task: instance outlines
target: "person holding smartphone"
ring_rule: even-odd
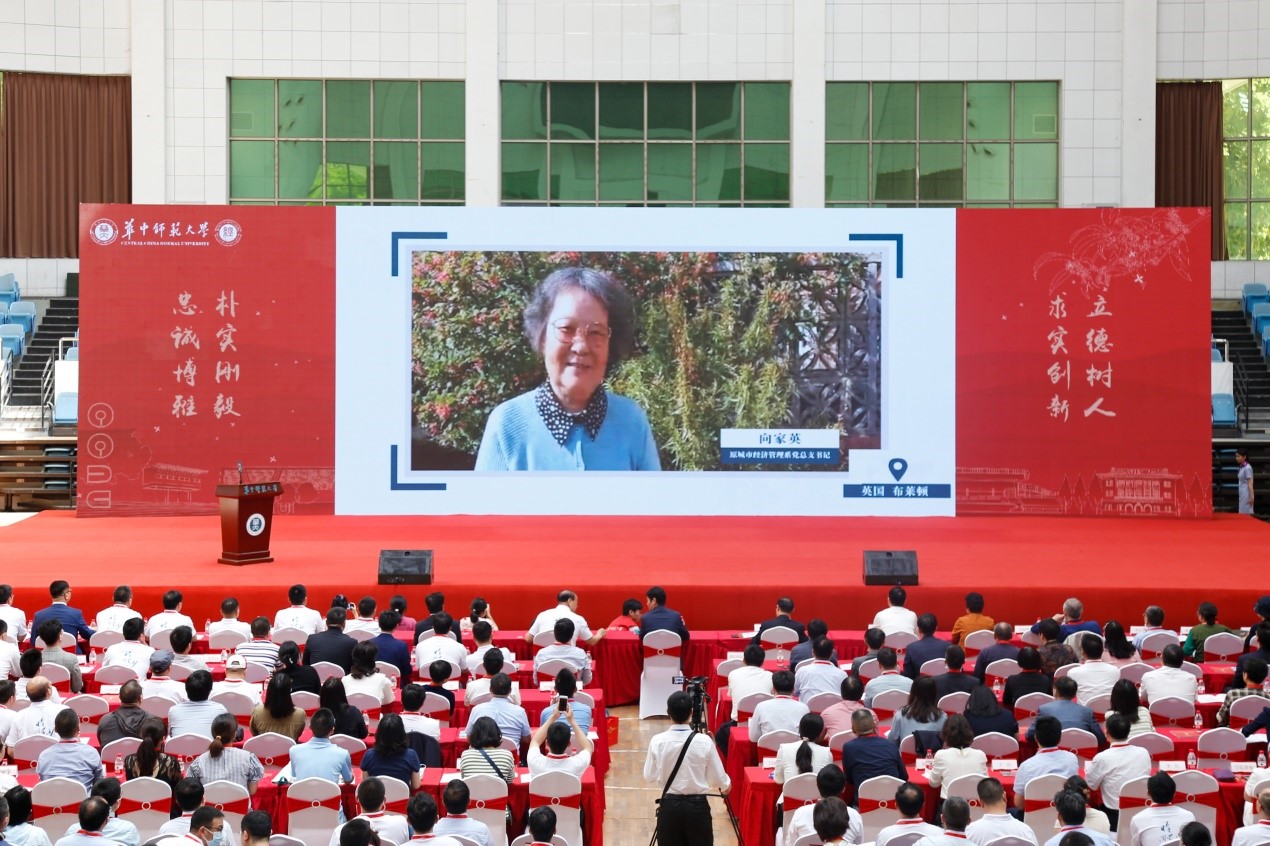
[[[528,767],[531,778],[544,772],[565,771],[580,777],[590,765],[594,746],[587,733],[576,721],[567,696],[558,696],[554,707],[550,708],[550,716],[544,720],[531,737],[528,755]],[[544,754],[540,749],[545,740],[548,751]]]

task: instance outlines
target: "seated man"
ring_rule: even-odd
[[[170,640],[174,656],[172,666],[179,666],[190,672],[197,670],[208,670],[208,666],[202,658],[191,653],[195,637],[194,632],[190,627],[180,626],[171,630]]]
[[[986,777],[979,781],[976,790],[983,812],[981,818],[969,824],[966,829],[966,838],[977,846],[986,846],[993,841],[1003,837],[1011,837],[1037,844],[1037,838],[1030,826],[1016,819],[1008,813],[1005,790],[1000,780],[993,777]]]
[[[685,643],[690,639],[690,633],[681,614],[668,607],[666,592],[661,586],[652,586],[646,590],[646,610],[641,620],[641,641],[648,633],[661,630],[675,632]]]
[[[1020,672],[1006,679],[1001,702],[1007,707],[1012,707],[1019,698],[1031,693],[1041,693],[1052,694],[1050,677],[1043,672],[1043,663],[1039,652],[1036,648],[1029,646],[1019,650],[1017,660]]]
[[[402,716],[403,725],[407,733],[413,731],[440,739],[441,726],[439,720],[421,713],[426,695],[426,689],[421,685],[411,683],[405,687],[401,696]]]
[[[25,686],[30,704],[15,717],[5,740],[6,745],[11,751],[19,739],[38,734],[56,738],[55,720],[62,708],[61,703],[52,699],[54,690],[50,682],[44,677],[37,677],[26,681]]]
[[[203,809],[220,815],[221,811],[204,803],[204,786],[198,778],[188,777],[179,780],[173,790],[173,798],[176,806],[182,814],[161,825],[157,834],[176,838],[185,835],[197,834],[201,827],[206,826],[209,818],[207,813],[199,813],[196,819],[195,813]],[[234,843],[232,827],[226,823],[223,833],[222,844],[228,845]]]
[[[62,624],[55,619],[47,619],[37,628],[39,639],[43,642],[42,653],[42,660],[44,664],[57,664],[66,668],[70,674],[70,689],[72,693],[82,693],[84,688],[84,683],[77,659],[75,654],[62,649],[60,643],[63,632]]]
[[[1069,677],[1055,679],[1053,686],[1054,700],[1041,705],[1038,711],[1038,716],[1051,716],[1058,720],[1062,729],[1072,728],[1083,729],[1094,735],[1100,746],[1106,742],[1102,729],[1090,708],[1077,702],[1078,684]],[[1027,740],[1034,740],[1037,722],[1034,721],[1027,731]]]
[[[1195,676],[1181,668],[1184,661],[1180,644],[1171,644],[1162,651],[1162,667],[1143,673],[1139,690],[1143,702],[1147,704],[1162,698],[1179,698],[1194,703],[1196,699],[1198,682]]]
[[[955,621],[951,633],[951,640],[954,645],[962,645],[964,638],[975,631],[994,629],[994,619],[983,614],[985,603],[982,594],[973,591],[965,596],[965,606],[967,613]]]
[[[1231,846],[1264,846],[1270,842],[1270,787],[1265,787],[1258,793],[1255,804],[1256,818],[1251,825],[1239,828],[1234,832],[1231,842]]]
[[[864,687],[857,677],[847,676],[841,684],[839,691],[842,701],[832,704],[821,713],[825,728],[825,737],[830,738],[839,733],[852,730],[852,717],[855,711],[865,708],[862,702]]]
[[[571,590],[565,589],[557,593],[557,607],[539,613],[525,634],[525,641],[532,643],[537,635],[546,631],[553,631],[556,621],[563,618],[568,618],[574,623],[575,639],[580,637],[589,645],[594,645],[604,636],[605,630],[601,629],[593,634],[584,617],[577,613],[579,602],[577,594]],[[570,644],[575,644],[571,639]]]
[[[528,829],[531,839],[529,846],[549,846],[553,843],[556,832],[557,820],[555,812],[549,807],[544,806],[535,809],[529,814]]]
[[[992,627],[994,643],[980,651],[976,659],[974,674],[980,683],[985,683],[986,667],[996,660],[1009,659],[1017,660],[1020,648],[1012,644],[1013,634],[1013,626],[1007,622],[998,622]]]
[[[1192,811],[1173,805],[1177,785],[1167,772],[1159,771],[1149,777],[1147,784],[1147,791],[1151,804],[1137,813],[1130,823],[1130,843],[1134,846],[1158,846],[1169,841],[1178,840],[1183,826],[1196,819]]]
[[[110,817],[110,809],[106,799],[95,796],[86,798],[79,803],[78,812],[79,824],[75,832],[57,840],[55,846],[98,846],[102,841],[101,832]],[[5,817],[9,816],[5,808]]]
[[[1086,634],[1079,639],[1083,663],[1069,670],[1068,677],[1076,681],[1078,686],[1078,701],[1086,706],[1094,699],[1101,696],[1109,696],[1112,688],[1120,677],[1119,668],[1103,661],[1104,645],[1102,638],[1091,634]]]
[[[561,711],[558,707],[548,707],[541,724],[530,739],[527,763],[531,777],[550,771],[563,771],[581,777],[592,761],[593,744],[587,735],[587,730],[578,723],[571,708]],[[545,755],[539,749],[545,741],[548,751]],[[578,751],[570,755],[571,743],[577,747]]]
[[[316,634],[324,630],[324,618],[320,611],[307,607],[307,587],[302,584],[296,584],[288,589],[288,595],[289,607],[279,610],[275,616],[274,624],[275,628],[296,628],[311,634]]]
[[[493,846],[491,831],[485,823],[469,818],[467,812],[470,801],[470,790],[461,778],[456,778],[449,781],[442,793],[442,802],[446,810],[446,816],[437,822],[431,831],[438,836],[463,836],[473,841],[479,846]],[[420,832],[423,820],[417,820],[409,805],[407,814],[416,833]],[[415,795],[429,795],[422,792]]]
[[[784,846],[793,846],[804,836],[816,833],[813,821],[815,803],[809,803],[799,807],[795,810],[785,831]],[[846,788],[846,776],[837,764],[828,764],[819,770],[816,775],[817,789],[822,799],[839,798]],[[860,843],[863,825],[859,812],[853,808],[847,807],[848,820],[846,838],[850,843]]]
[[[864,640],[866,648],[865,653],[852,659],[850,670],[850,675],[861,680],[862,684],[865,683],[860,671],[862,664],[871,659],[876,659],[877,653],[884,646],[886,634],[883,630],[875,627],[870,627],[864,631]]]
[[[553,644],[540,649],[534,657],[534,668],[536,673],[544,663],[551,660],[563,661],[570,666],[576,676],[585,684],[591,681],[591,673],[590,658],[584,650],[571,644],[574,638],[574,622],[567,617],[563,617],[555,622],[553,633],[555,640]]]
[[[413,673],[410,648],[393,634],[400,624],[400,615],[396,611],[388,610],[379,614],[377,621],[377,634],[372,640],[378,648],[378,660],[395,666],[399,671],[398,687],[403,688],[413,681]]]
[[[132,607],[133,593],[129,586],[120,585],[113,592],[113,605],[98,612],[93,623],[96,631],[108,631],[121,632],[123,624],[128,619],[142,619],[142,615]]]
[[[1229,716],[1230,708],[1236,700],[1250,696],[1265,696],[1263,685],[1267,676],[1267,662],[1252,656],[1245,664],[1243,677],[1246,684],[1242,687],[1232,688],[1226,693],[1225,698],[1216,716],[1217,726],[1229,726]]]
[[[105,775],[99,753],[87,745],[79,742],[80,726],[78,715],[71,708],[63,708],[56,714],[54,726],[59,742],[44,749],[38,756],[36,770],[41,780],[57,777],[69,778],[83,785],[86,792],[91,790],[94,784]]]
[[[247,659],[240,655],[231,655],[225,662],[225,679],[215,683],[212,690],[212,695],[231,692],[246,696],[254,705],[261,704],[262,700],[260,684],[246,681]]]
[[[794,610],[794,601],[788,596],[777,599],[774,618],[762,622],[752,639],[751,644],[762,645],[762,634],[768,629],[778,627],[785,627],[791,629],[798,637],[799,644],[808,640],[803,624],[792,619],[792,614]]]
[[[1082,620],[1083,604],[1079,599],[1072,597],[1064,601],[1062,613],[1054,615],[1051,619],[1058,624],[1057,641],[1064,641],[1073,634],[1079,632],[1091,632],[1097,634],[1102,634],[1101,626],[1095,620]],[[1043,620],[1040,620],[1030,628],[1033,634],[1042,634],[1040,627]]]
[[[1151,605],[1144,610],[1144,628],[1132,640],[1134,648],[1140,652],[1143,642],[1148,635],[1158,631],[1169,631],[1164,628],[1165,613],[1163,608],[1157,605]],[[1170,633],[1176,635],[1176,632],[1170,631]]]
[[[1056,620],[1047,618],[1038,622],[1033,627],[1034,632],[1040,635],[1043,641],[1038,650],[1042,660],[1042,671],[1048,676],[1052,678],[1058,667],[1078,663],[1079,659],[1072,648],[1065,643],[1061,633],[1062,627]]]
[[[250,625],[238,619],[239,611],[239,604],[236,598],[230,597],[223,599],[220,606],[222,619],[211,623],[208,627],[208,636],[225,631],[232,631],[240,634],[245,638],[251,638]]]
[[[624,601],[621,612],[607,627],[608,629],[627,630],[639,634],[639,627],[642,616],[643,604],[637,599],[631,598]]]
[[[211,723],[217,715],[229,713],[225,706],[209,698],[213,687],[212,677],[208,671],[195,671],[184,681],[187,701],[173,705],[168,714],[169,736],[173,737],[183,734],[196,734],[211,738]]]
[[[110,805],[110,815],[100,834],[103,841],[114,841],[125,846],[140,846],[142,840],[138,829],[133,823],[116,817],[122,796],[120,783],[117,778],[108,777],[98,780],[88,795],[104,799]],[[79,824],[73,824],[65,831],[68,836],[77,833]]]
[[[347,674],[351,669],[352,653],[358,642],[343,632],[346,619],[346,612],[344,608],[334,607],[327,612],[325,619],[326,627],[323,631],[309,636],[306,641],[303,662],[307,667],[322,662],[336,664]]]
[[[748,644],[743,654],[743,665],[729,672],[727,679],[732,700],[731,721],[735,723],[738,716],[738,702],[747,696],[757,693],[773,694],[772,672],[763,668],[765,653],[762,647],[754,644]]]
[[[509,700],[511,685],[509,677],[504,673],[499,673],[490,680],[491,699],[475,706],[469,712],[468,721],[465,729],[469,734],[475,721],[482,716],[489,716],[495,722],[504,738],[513,738],[525,746],[532,734],[525,709]]]
[[[789,666],[796,669],[804,661],[810,660],[814,657],[812,651],[812,644],[816,639],[828,636],[828,624],[820,618],[813,618],[807,622],[807,639],[793,646],[789,655]],[[835,664],[839,663],[836,646],[828,659]]]
[[[943,657],[947,668],[946,672],[934,677],[937,697],[942,697],[950,693],[957,692],[969,693],[981,683],[971,674],[964,671],[966,656],[961,646],[951,645],[946,649]]]
[[[435,660],[427,665],[428,681],[423,687],[425,693],[433,693],[447,700],[450,706],[450,716],[453,717],[456,703],[456,697],[454,692],[445,687],[453,670],[452,664],[444,660]],[[434,639],[449,639],[447,635]]]
[[[145,627],[145,634],[148,640],[160,632],[168,631],[182,625],[189,626],[192,630],[195,628],[193,620],[181,612],[183,601],[183,596],[181,592],[176,590],[168,590],[162,597],[163,610],[149,619]]]
[[[485,654],[491,650],[500,652],[504,663],[516,663],[516,657],[511,651],[504,648],[497,648],[492,645],[493,628],[487,620],[479,620],[472,625],[471,631],[474,643],[474,649],[466,658],[466,667],[469,673],[475,675],[481,671]]]
[[[927,613],[919,616],[916,623],[919,634],[919,639],[907,647],[904,658],[903,669],[904,675],[911,679],[916,679],[920,673],[920,668],[926,661],[943,658],[950,643],[935,636],[938,625],[935,615]]]
[[[504,650],[496,649],[490,649],[485,652],[482,659],[481,667],[483,674],[470,680],[464,691],[464,703],[470,705],[475,698],[489,691],[492,677],[504,671],[505,663]],[[519,705],[520,699],[518,688],[513,687],[509,697],[512,702]],[[513,658],[513,672],[516,665]]]
[[[106,648],[102,661],[102,667],[121,665],[129,667],[137,673],[139,678],[144,678],[149,668],[149,660],[154,651],[152,647],[141,642],[144,628],[144,623],[140,617],[124,620],[122,627],[123,640]]]
[[[294,780],[312,777],[351,784],[353,778],[350,752],[332,743],[329,739],[334,730],[335,720],[332,710],[320,707],[311,718],[309,727],[313,737],[308,741],[291,747],[290,752],[292,775]]]
[[[1039,750],[1035,754],[1021,763],[1016,772],[1014,806],[1021,811],[1025,808],[1024,798],[1026,786],[1035,777],[1048,774],[1057,774],[1066,778],[1079,773],[1079,763],[1075,754],[1058,748],[1063,727],[1058,718],[1048,715],[1038,715],[1029,730],[1028,738],[1034,738]],[[1084,819],[1083,801],[1080,819]]]
[[[1067,835],[1075,832],[1088,837],[1093,846],[1113,846],[1114,842],[1107,835],[1086,826],[1087,799],[1083,793],[1077,790],[1063,789],[1053,799],[1060,826],[1059,831],[1046,842],[1044,846],[1059,846]]]
[[[365,632],[373,637],[380,631],[376,617],[376,608],[377,604],[375,598],[371,596],[364,596],[357,604],[357,616],[352,619],[346,621],[345,632],[350,634],[357,631]]]
[[[820,637],[813,642],[813,652],[814,660],[799,667],[795,674],[795,695],[801,702],[806,703],[818,693],[827,692],[837,694],[848,675],[831,660],[834,648],[833,642],[826,637]]]
[[[577,691],[577,681],[568,670],[562,669],[557,675],[554,685],[555,694],[567,700],[573,719],[572,723],[581,726],[584,734],[591,730],[593,722],[592,708],[585,703],[574,698]],[[546,721],[552,713],[558,711],[558,699],[542,710],[540,717],[540,724]]]
[[[191,812],[183,813],[181,817],[171,820],[159,828],[162,835],[171,826],[175,833],[157,842],[166,846],[184,846],[183,840],[187,843],[194,839],[209,845],[216,841],[219,835],[219,844],[230,844],[234,842],[232,827],[220,809],[212,805],[202,803]]]
[[[899,632],[917,633],[917,615],[905,607],[907,593],[901,585],[894,585],[888,592],[888,607],[878,612],[874,617],[871,627],[882,629],[886,635],[895,634]]]
[[[174,657],[173,652],[166,650],[157,650],[150,656],[150,677],[141,682],[142,690],[142,698],[164,697],[176,702],[185,701],[184,683],[173,680],[169,675]]]
[[[141,684],[135,680],[129,680],[122,685],[119,692],[120,706],[103,716],[97,728],[97,735],[100,746],[104,746],[113,741],[125,737],[140,738],[141,723],[149,714],[139,706],[142,697]]]
[[[913,680],[899,673],[898,668],[898,655],[892,647],[882,647],[877,654],[878,667],[880,671],[879,675],[868,681],[864,688],[864,707],[871,707],[874,698],[885,691],[892,690],[900,690],[907,693],[911,690]]]
[[[1111,742],[1110,747],[1096,754],[1085,770],[1087,783],[1091,789],[1101,790],[1104,807],[1112,829],[1118,829],[1121,790],[1126,783],[1137,778],[1149,776],[1152,770],[1151,755],[1146,749],[1128,744],[1130,724],[1126,716],[1118,712],[1111,712],[1106,719],[1107,733]]]
[[[404,844],[410,837],[410,826],[405,816],[385,811],[386,791],[383,783],[378,777],[370,776],[362,780],[357,786],[356,796],[361,812],[354,820],[366,820],[380,838],[399,844]],[[339,846],[341,831],[346,823],[332,829],[329,846]]]
[[[444,820],[438,822],[438,808],[435,800],[428,792],[419,791],[412,796],[407,805],[407,820],[415,835],[410,840],[422,846],[458,846],[459,841],[447,835],[454,832],[452,827],[444,830],[440,828]],[[464,835],[476,841],[479,846],[489,846],[490,831],[484,824],[468,820],[463,820],[484,829],[484,839],[479,838],[479,831],[473,831],[465,827]],[[464,784],[460,779],[454,779],[449,784]]]
[[[750,740],[756,742],[766,733],[777,730],[786,730],[797,734],[800,720],[809,710],[806,705],[794,698],[794,674],[786,670],[777,670],[772,679],[775,696],[758,704],[748,723],[748,733]]]
[[[914,837],[912,836],[928,837],[943,834],[941,829],[924,821],[922,815],[925,799],[922,789],[911,782],[906,781],[896,789],[895,805],[901,816],[897,823],[884,827],[879,831],[875,841],[876,846],[885,846],[893,838],[900,836]]]
[[[942,808],[942,816],[944,828],[939,834],[926,836],[916,842],[922,846],[963,846],[967,839],[966,829],[970,822],[970,807],[968,801],[962,796],[949,796],[944,800]]]
[[[431,616],[433,635],[419,640],[415,650],[416,666],[423,668],[439,660],[447,662],[460,670],[465,667],[468,656],[467,650],[461,642],[449,637],[449,633],[453,622],[451,616],[443,611]]]
[[[279,645],[274,643],[270,638],[270,625],[268,619],[263,616],[257,616],[251,623],[252,636],[250,640],[239,644],[235,648],[234,653],[248,661],[265,667],[272,673],[278,662]]]
[[[888,775],[907,780],[907,771],[900,754],[897,744],[878,735],[876,721],[871,711],[861,708],[852,715],[852,731],[856,736],[844,744],[842,751],[842,766],[848,783],[857,788],[870,778],[881,775]],[[913,816],[920,813],[922,800],[918,799],[918,810],[906,816]],[[905,813],[905,805],[899,804],[901,812]]]

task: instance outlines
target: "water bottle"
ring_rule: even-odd
[[[1263,749],[1258,755],[1256,761],[1256,765],[1258,769],[1265,769],[1267,764],[1267,760],[1265,751]]]
[[[124,758],[122,753],[116,755],[114,766],[114,772],[116,777],[122,778],[124,774]]]
[[[1185,764],[1187,770],[1195,770],[1197,767],[1197,759],[1195,751],[1192,750],[1188,752]]]
[[[929,772],[933,766],[933,752],[931,749],[927,749],[924,764],[924,768],[929,774]]]
[[[1263,681],[1262,686],[1262,691],[1264,696],[1270,697],[1270,674],[1268,674],[1267,678]]]
[[[995,696],[1000,700],[1002,696],[1004,687],[1002,679],[1000,677],[996,677],[993,682],[992,689]]]
[[[228,657],[228,650],[222,649],[220,653],[220,660],[222,664],[226,662]]]
[[[205,633],[209,633],[210,630],[211,620],[210,618],[205,618],[205,625],[203,631]]]
[[[90,650],[89,657],[89,663],[95,665],[98,659],[98,654],[95,648]]]
[[[1202,677],[1200,677],[1197,684],[1197,695],[1204,695],[1206,692],[1206,686],[1204,681]]]
[[[1203,721],[1201,713],[1197,710],[1194,717],[1194,729],[1199,730],[1203,728]]]

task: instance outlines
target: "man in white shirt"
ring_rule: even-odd
[[[1109,696],[1113,686],[1120,678],[1119,667],[1103,661],[1104,643],[1102,638],[1086,632],[1079,640],[1084,662],[1069,669],[1068,676],[1078,683],[1077,700],[1080,704],[1088,706],[1094,698],[1105,695]]]
[[[504,651],[496,649],[486,651],[481,666],[483,675],[472,678],[464,689],[464,702],[471,707],[473,700],[477,697],[489,692],[492,678],[498,674],[504,672],[505,663],[504,658]],[[509,699],[512,703],[519,705],[521,701],[518,687],[512,689]],[[512,671],[514,674],[516,665],[513,661]]]
[[[12,710],[16,700],[14,683],[6,679],[0,679],[0,756],[3,756],[5,743],[19,712]]]
[[[733,670],[728,675],[728,685],[732,701],[731,719],[734,723],[738,718],[738,704],[741,699],[756,693],[773,694],[772,679],[773,672],[763,668],[766,653],[760,645],[750,644],[745,647],[743,658],[744,665]]]
[[[190,627],[180,626],[170,631],[170,640],[174,656],[172,665],[183,667],[189,672],[209,669],[205,661],[201,657],[191,654],[195,635]]]
[[[175,654],[167,650],[157,650],[151,655],[149,663],[150,677],[144,679],[141,683],[143,700],[155,697],[163,697],[175,702],[182,702],[187,701],[184,683],[170,678],[169,674]]]
[[[944,801],[942,809],[942,817],[945,828],[938,834],[926,836],[915,842],[921,846],[964,846],[964,842],[968,839],[965,832],[970,820],[970,809],[968,801],[962,796],[949,796]]]
[[[589,683],[591,679],[590,659],[587,653],[579,647],[573,645],[575,630],[573,621],[565,616],[555,622],[553,630],[555,643],[539,650],[534,657],[534,668],[536,673],[546,661],[558,660],[566,663],[583,684]]]
[[[386,791],[383,783],[379,778],[371,776],[362,780],[355,792],[362,813],[352,819],[365,819],[382,840],[388,840],[397,844],[404,844],[410,837],[410,827],[405,815],[385,812]],[[340,835],[346,823],[335,827],[332,831],[328,846],[340,846]]]
[[[643,771],[645,781],[657,788],[666,787],[657,815],[656,830],[660,846],[713,846],[713,830],[710,808],[705,794],[716,792],[726,795],[730,791],[731,783],[715,745],[708,736],[692,731],[688,724],[692,710],[692,699],[686,692],[677,691],[668,696],[667,711],[673,723],[672,727],[651,739]],[[683,760],[673,780],[669,777],[682,753]],[[790,690],[792,688],[792,674],[788,674]]]
[[[112,605],[98,612],[93,623],[93,628],[97,631],[108,631],[121,632],[123,624],[126,620],[135,618],[142,619],[142,615],[132,608],[133,592],[129,586],[121,585],[114,590]]]
[[[1255,805],[1257,812],[1256,820],[1250,825],[1239,828],[1233,834],[1231,846],[1263,846],[1270,843],[1270,787],[1261,790],[1257,797]]]
[[[223,819],[223,812],[213,806],[209,806],[204,803],[204,790],[202,782],[196,778],[187,777],[179,780],[173,790],[173,796],[182,814],[161,825],[157,834],[175,838],[159,842],[173,846],[191,846],[191,841],[176,839],[186,835],[203,840],[198,833],[208,827],[213,827]],[[225,821],[221,840],[219,846],[230,846],[235,843],[234,833],[229,823]]]
[[[78,811],[79,825],[74,833],[56,840],[55,846],[98,846],[118,841],[103,841],[101,830],[110,819],[110,808],[108,803],[103,797],[96,796],[83,799],[79,804]]]
[[[917,615],[905,607],[907,595],[903,587],[895,584],[888,592],[888,607],[878,612],[873,619],[872,627],[881,629],[888,635],[900,632],[906,632],[917,635]]]
[[[883,647],[878,650],[876,658],[880,674],[869,680],[865,686],[862,700],[865,707],[872,707],[873,698],[888,690],[898,690],[908,693],[912,686],[913,680],[902,674],[898,671],[898,655],[892,647]]]
[[[376,612],[376,600],[370,596],[365,596],[359,602],[357,608],[357,617],[347,620],[344,628],[345,634],[351,634],[356,631],[362,631],[374,636],[380,633]]]
[[[1176,788],[1175,782],[1168,773],[1161,771],[1150,776],[1147,783],[1147,792],[1152,804],[1137,813],[1132,820],[1130,830],[1132,846],[1158,846],[1168,841],[1180,839],[1181,828],[1196,818],[1190,810],[1173,805]]]
[[[813,642],[813,661],[804,664],[795,671],[795,694],[798,699],[805,703],[818,693],[826,692],[837,695],[847,674],[830,659],[834,649],[834,643],[826,637],[820,637]]]
[[[943,834],[942,829],[926,822],[922,817],[925,796],[921,788],[911,782],[906,781],[898,787],[895,796],[896,806],[901,816],[897,823],[881,828],[875,840],[876,846],[884,846],[895,836],[919,834],[922,838]]]
[[[809,803],[794,810],[788,826],[785,828],[783,846],[793,846],[801,837],[816,833],[813,821],[815,803]],[[818,792],[822,798],[838,798],[846,786],[846,779],[840,767],[835,764],[827,764],[816,773],[816,781]],[[857,844],[861,842],[863,825],[859,812],[853,808],[848,808],[848,828],[845,838],[848,842]]]
[[[168,590],[162,597],[163,610],[149,619],[145,628],[145,632],[147,639],[153,638],[155,634],[185,625],[194,630],[194,624],[192,619],[181,612],[183,601],[183,596],[181,592],[176,590]]]
[[[492,649],[502,652],[505,664],[517,661],[515,654],[506,649],[496,648],[492,645],[492,626],[487,620],[478,620],[471,628],[474,645],[473,651],[467,656],[466,663],[468,672],[475,675],[481,671],[484,655]]]
[[[1163,667],[1143,673],[1140,686],[1140,694],[1143,702],[1149,705],[1156,700],[1168,697],[1178,698],[1195,703],[1198,683],[1196,677],[1181,668],[1184,659],[1181,646],[1177,644],[1169,644],[1163,651],[1161,656]]]
[[[1150,775],[1152,767],[1150,755],[1146,749],[1127,743],[1130,730],[1129,718],[1118,712],[1111,712],[1106,719],[1106,734],[1111,742],[1108,748],[1096,754],[1086,769],[1085,777],[1090,789],[1101,790],[1103,802],[1112,830],[1117,830],[1121,791],[1124,785],[1131,780]]]
[[[442,802],[446,810],[446,816],[436,822],[432,829],[432,833],[439,836],[445,835],[463,836],[473,841],[479,846],[494,846],[489,827],[484,823],[466,816],[470,801],[470,790],[462,779],[455,778],[449,781],[442,793]],[[422,831],[421,820],[417,822],[408,805],[408,814],[413,828],[418,832]],[[421,791],[417,796],[428,795]]]
[[[102,658],[102,667],[121,665],[129,667],[136,672],[139,678],[144,678],[149,668],[149,661],[155,650],[148,645],[141,642],[144,624],[140,617],[126,619],[120,629],[125,640],[107,647]]]
[[[11,751],[19,739],[29,736],[39,734],[53,738],[57,737],[55,719],[62,706],[51,699],[52,685],[48,680],[42,677],[37,677],[27,681],[26,688],[30,705],[18,713],[5,739],[5,744]]]
[[[225,665],[225,680],[213,683],[211,694],[213,697],[221,693],[232,692],[245,696],[252,701],[253,705],[261,703],[261,688],[259,684],[246,681],[247,661],[242,655],[232,655],[227,658]]]
[[[1047,840],[1044,846],[1059,846],[1065,836],[1072,832],[1078,832],[1090,838],[1094,846],[1114,846],[1114,841],[1106,835],[1086,826],[1087,801],[1083,793],[1077,790],[1064,789],[1053,798],[1060,827],[1057,833]]]
[[[998,838],[1014,837],[1037,845],[1037,838],[1031,827],[1010,815],[1007,809],[1006,796],[1002,783],[994,777],[987,777],[980,780],[977,786],[977,794],[984,812],[981,818],[969,824],[965,831],[967,839],[978,846],[985,846]]]
[[[552,609],[539,613],[524,638],[531,644],[540,632],[553,631],[556,620],[566,617],[572,620],[575,626],[575,638],[581,638],[589,645],[593,645],[603,637],[606,630],[600,629],[593,633],[584,618],[576,613],[579,603],[576,593],[567,589],[559,592],[557,596],[558,605]],[[570,641],[571,645],[576,645],[574,641]]]
[[[316,610],[307,607],[307,588],[302,584],[297,584],[288,589],[288,598],[291,603],[290,607],[279,610],[275,616],[274,628],[296,628],[311,634],[315,634],[325,629],[325,623],[324,616]]]
[[[407,804],[407,813],[409,824],[415,833],[409,842],[414,846],[459,846],[460,841],[448,835],[457,831],[454,825],[442,829],[443,820],[438,821],[438,809],[436,801],[430,794],[424,791],[418,791]],[[463,834],[481,846],[491,846],[489,826],[467,819],[465,813],[463,823],[471,824],[471,828],[459,826],[464,829]],[[464,793],[469,794],[461,779],[453,779],[448,785],[461,785]],[[483,829],[484,840],[478,833]],[[360,842],[350,846],[361,846]]]
[[[468,652],[461,642],[448,637],[452,620],[450,615],[444,611],[432,616],[433,637],[420,639],[415,649],[416,666],[422,671],[434,661],[443,660],[460,669],[466,667]]]
[[[426,696],[426,692],[422,685],[411,683],[403,689],[401,697],[403,727],[407,733],[413,731],[439,739],[441,730],[440,722],[436,719],[420,713]]]
[[[16,643],[8,641],[5,637],[9,629],[6,621],[0,618],[0,680],[19,677],[20,673],[20,651]]]
[[[233,631],[239,633],[245,638],[251,638],[251,629],[249,624],[238,619],[239,611],[239,603],[235,598],[229,597],[221,602],[222,619],[211,623],[208,627],[208,636],[225,631]]]
[[[591,763],[593,750],[593,744],[586,732],[579,727],[565,698],[566,709],[553,708],[548,719],[541,724],[531,737],[527,763],[531,778],[544,772],[563,771],[581,777]],[[570,754],[571,740],[578,748],[576,753]],[[548,752],[544,754],[540,749],[545,740]]]
[[[8,631],[16,643],[20,643],[26,639],[28,633],[27,628],[27,617],[24,611],[12,605],[14,593],[11,584],[0,584],[0,618],[8,624]]]
[[[775,697],[758,704],[748,723],[748,733],[750,740],[756,742],[766,733],[777,730],[786,730],[797,734],[800,720],[809,711],[808,707],[793,696],[794,682],[794,674],[787,670],[778,670],[771,676]]]

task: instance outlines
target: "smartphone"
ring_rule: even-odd
[[[567,712],[569,707],[568,698],[561,696],[558,700],[558,710],[563,713],[563,712]]]

